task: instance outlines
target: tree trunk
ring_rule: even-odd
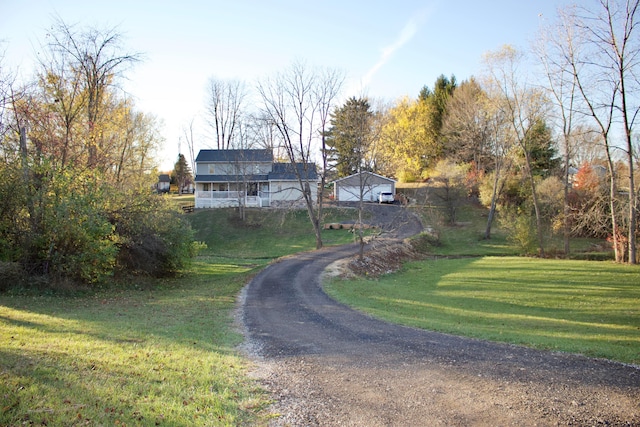
[[[565,135],[565,171],[564,175],[563,214],[563,228],[564,250],[564,255],[569,255],[570,251],[570,228],[569,215],[570,211],[569,200],[569,162],[570,158],[568,138]]]
[[[612,159],[608,142],[605,142],[605,145],[607,157],[607,163],[609,171],[609,187],[610,191],[609,198],[610,211],[612,224],[612,241],[614,252],[615,262],[623,262],[624,253],[620,251],[619,238],[619,232],[616,215],[616,197],[617,189],[615,179],[615,167],[613,159]]]
[[[491,239],[491,230],[496,210],[497,204],[498,193],[499,179],[499,170],[496,168],[492,192],[491,204],[490,209],[488,215],[487,223],[484,236],[484,239],[488,240]]]
[[[359,203],[358,216],[358,220],[355,229],[353,230],[356,234],[358,239],[359,247],[359,260],[363,261],[364,255],[364,248],[365,244],[363,236],[363,217],[364,203],[362,199],[362,195],[361,195]]]
[[[634,184],[633,169],[632,163],[630,163],[630,179],[629,202],[629,238],[628,236],[629,244],[629,258],[628,260],[629,264],[637,264],[637,259],[636,246],[637,210]]]
[[[629,224],[628,235],[628,264],[637,264],[636,245],[637,210],[636,199],[635,181],[634,174],[634,158],[633,151],[632,136],[628,126],[627,127],[627,136],[626,134],[627,144],[629,191],[628,197],[629,203],[628,220]]]
[[[532,199],[534,206],[535,215],[536,221],[536,228],[538,241],[539,251],[539,255],[542,259],[545,257],[544,244],[541,216],[540,212],[538,199],[536,189],[535,181],[534,177],[532,173],[531,160],[529,152],[523,146],[525,153],[525,157],[532,194]]]
[[[313,226],[316,242],[316,249],[321,249],[323,246],[323,244],[320,223],[319,217],[318,219],[315,214],[315,210],[313,206],[313,200],[311,190],[308,181],[302,184],[304,189],[304,197],[307,207],[307,212],[310,220]]]

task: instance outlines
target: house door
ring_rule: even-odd
[[[247,196],[257,196],[258,194],[258,184],[256,183],[248,183],[247,188]]]

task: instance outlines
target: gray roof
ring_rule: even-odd
[[[244,182],[265,182],[269,179],[268,175],[248,175],[244,176],[240,175],[198,175],[194,178],[196,182],[223,182],[227,183]]]
[[[273,163],[271,172],[267,174],[253,174],[244,176],[235,174],[231,175],[218,175],[200,174],[195,177],[195,182],[241,182],[245,181],[258,182],[265,182],[274,180],[285,181],[298,180],[297,175],[293,164],[289,163]],[[303,180],[314,181],[318,179],[317,169],[315,163],[307,163],[306,168],[304,163],[296,163],[295,166]]]
[[[318,176],[317,172],[316,165],[312,163],[295,163],[295,167],[294,169],[294,164],[288,163],[274,163],[272,171],[269,175],[269,180],[296,180],[298,177],[295,169],[296,167],[300,176],[305,180],[317,180]]]
[[[214,150],[200,150],[196,159],[196,162],[223,162],[227,163],[232,162],[273,162],[273,154],[271,150],[263,149]]]
[[[389,182],[389,183],[393,183],[397,182],[393,179],[367,171],[362,172],[358,173],[337,179],[333,182],[339,185],[358,185],[360,182],[360,173],[365,177],[361,180],[365,180],[369,184],[377,184]]]

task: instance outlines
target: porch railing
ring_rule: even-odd
[[[233,204],[237,204],[239,200],[243,200],[244,206],[257,207],[268,206],[269,200],[269,192],[259,192],[259,194],[255,196],[250,196],[238,191],[204,191],[200,190],[195,192],[196,199],[209,200],[214,203],[223,202],[229,202],[225,205]]]
[[[200,190],[196,191],[196,198],[219,199],[237,199],[243,196],[243,193],[238,191],[205,191]]]

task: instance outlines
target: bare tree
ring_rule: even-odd
[[[640,59],[640,41],[638,24],[640,0],[598,0],[598,6],[595,10],[584,8],[576,9],[577,26],[585,36],[584,41],[587,45],[585,51],[588,55],[581,58],[579,63],[580,69],[576,69],[576,78],[581,82],[580,89],[591,115],[599,122],[596,116],[600,116],[601,106],[597,104],[601,96],[593,93],[593,86],[584,81],[586,73],[587,78],[596,77],[598,87],[609,91],[609,96],[605,93],[605,99],[609,99],[612,110],[604,109],[607,118],[615,116],[622,123],[624,138],[624,152],[626,157],[628,177],[628,227],[627,240],[628,262],[634,265],[637,261],[636,248],[637,206],[634,169],[633,130],[640,108],[638,93],[640,89],[640,79],[637,72]],[[618,235],[617,224],[614,223],[614,238]],[[621,262],[620,253],[617,258]]]
[[[563,183],[563,229],[564,251],[568,255],[570,251],[570,231],[571,233],[569,194],[571,185],[570,180],[570,168],[575,149],[576,140],[575,129],[578,86],[575,75],[567,65],[567,58],[575,57],[574,32],[575,28],[572,22],[572,17],[564,10],[559,10],[559,25],[542,28],[540,32],[538,43],[534,45],[534,50],[542,65],[547,83],[546,87],[549,97],[553,104],[557,125],[561,130],[561,134],[564,164]]]
[[[576,168],[586,163],[591,164],[595,164],[601,161],[606,157],[604,144],[598,129],[587,124],[579,124],[572,133],[576,141],[573,147],[572,159],[573,165]]]
[[[335,102],[336,98],[340,92],[345,79],[343,73],[333,69],[325,69],[320,71],[320,78],[317,86],[315,95],[318,100],[319,124],[319,131],[321,142],[320,150],[321,160],[320,183],[318,190],[318,210],[317,215],[319,219],[323,218],[323,210],[324,194],[328,173],[328,152],[326,144],[326,140],[329,122],[330,114]]]
[[[509,166],[507,155],[509,148],[509,140],[506,136],[505,128],[507,124],[499,100],[490,98],[477,81],[473,78],[468,81],[462,82],[449,99],[443,124],[442,132],[446,142],[447,155],[461,162],[472,162],[478,174],[488,173],[487,177],[492,177],[492,191],[484,239],[491,239],[491,230],[497,207],[497,202],[504,184],[504,172]]]
[[[491,230],[497,209],[497,205],[505,183],[505,176],[511,168],[512,162],[509,155],[512,147],[512,142],[508,135],[508,124],[503,109],[493,103],[487,98],[484,107],[487,113],[488,125],[489,148],[492,161],[493,177],[491,195],[489,206],[489,211],[486,224],[484,238],[491,239]]]
[[[141,54],[121,53],[121,34],[115,29],[100,30],[93,28],[78,30],[58,18],[48,36],[49,40],[48,47],[52,55],[59,58],[58,63],[78,73],[86,99],[86,105],[85,109],[88,131],[87,143],[88,155],[87,163],[89,167],[95,167],[100,165],[100,156],[109,147],[104,147],[100,135],[100,125],[104,103],[108,88],[115,84],[115,80],[126,67],[140,60]]]
[[[243,82],[234,80],[223,80],[215,78],[210,78],[208,86],[208,96],[206,108],[207,117],[207,121],[214,133],[216,149],[229,149],[238,145],[235,140],[237,138],[243,116],[244,102],[247,93],[246,86]]]
[[[315,156],[318,150],[317,143],[319,135],[321,120],[321,100],[318,95],[324,92],[318,89],[323,86],[323,75],[317,71],[309,69],[303,62],[295,62],[286,70],[258,83],[258,91],[263,102],[263,112],[268,121],[275,127],[280,143],[293,167],[310,220],[313,226],[316,239],[316,248],[322,248],[321,218],[318,214],[316,201],[317,191],[311,188],[316,169]]]
[[[192,118],[188,125],[184,126],[182,130],[187,146],[187,151],[189,156],[189,160],[191,169],[195,173],[196,169],[195,160],[195,146],[194,125],[195,118]]]
[[[60,119],[63,130],[62,139],[59,150],[60,167],[64,168],[68,162],[77,162],[85,148],[75,146],[75,133],[80,130],[84,122],[83,112],[86,116],[87,98],[83,83],[82,70],[67,63],[67,55],[58,55],[56,51],[49,55],[45,52],[40,58],[39,84],[43,90],[44,102],[48,103],[48,108],[56,113]]]
[[[471,79],[461,83],[450,98],[448,98],[446,112],[443,120],[442,135],[445,141],[445,148],[447,156],[455,158],[459,162],[473,162],[477,171],[484,171],[489,167],[491,142],[490,137],[490,119],[487,109],[487,97],[475,79]]]
[[[609,207],[611,218],[612,236],[616,261],[623,262],[627,251],[629,263],[637,263],[636,247],[637,205],[634,175],[633,129],[640,107],[637,96],[640,85],[637,73],[638,62],[640,58],[640,38],[636,35],[639,0],[598,0],[596,8],[573,7],[565,11],[559,24],[570,38],[564,41],[564,60],[567,69],[575,80],[581,102],[578,110],[593,120],[597,127],[604,145],[609,173]],[[623,142],[622,150],[626,155],[628,186],[628,197],[627,236],[625,238],[618,215],[622,202],[619,198],[618,186],[619,176],[616,166],[615,150],[619,148],[614,139],[618,126],[622,126]]]
[[[8,128],[8,110],[10,95],[10,91],[9,87],[12,85],[11,78],[7,74],[2,64],[3,60],[3,56],[0,56],[0,140],[2,140]]]
[[[277,152],[278,148],[277,133],[276,127],[269,117],[262,112],[250,115],[248,120],[249,132],[249,137],[252,141],[251,145],[259,148],[271,150],[277,158],[278,156]]]
[[[121,111],[119,115],[121,119],[115,126],[112,145],[119,148],[116,152],[119,156],[113,159],[111,169],[115,169],[116,182],[121,185],[126,185],[134,181],[136,177],[147,175],[155,167],[155,163],[157,150],[163,140],[159,130],[160,126],[156,116],[135,111],[129,103],[125,103],[119,107]]]
[[[485,57],[485,63],[488,69],[494,93],[498,96],[499,102],[506,119],[510,125],[512,138],[517,146],[519,146],[524,157],[525,168],[530,186],[536,222],[539,255],[544,258],[544,244],[541,215],[536,188],[536,182],[533,174],[531,150],[535,135],[533,130],[546,116],[546,100],[541,91],[529,85],[523,77],[518,74],[518,67],[523,60],[523,55],[511,46],[504,46],[501,50],[488,53]]]
[[[612,236],[615,255],[615,259],[619,262],[623,260],[624,254],[620,250],[620,246],[619,242],[620,238],[617,214],[618,210],[618,196],[617,173],[610,136],[614,119],[614,101],[617,91],[616,87],[609,87],[609,91],[601,91],[603,85],[599,89],[598,97],[588,94],[588,86],[594,82],[589,83],[589,77],[584,73],[577,57],[571,59],[571,69],[575,76],[581,96],[585,104],[585,114],[590,115],[594,120],[597,126],[603,144],[606,157],[609,174],[609,207],[611,218]]]
[[[4,62],[4,50],[0,54],[0,159],[7,163],[15,159],[17,154],[21,151],[20,141],[24,133],[26,122],[20,113],[20,104],[27,104],[32,92],[32,85],[26,85],[20,86],[16,83],[17,77],[15,71],[7,68]]]

